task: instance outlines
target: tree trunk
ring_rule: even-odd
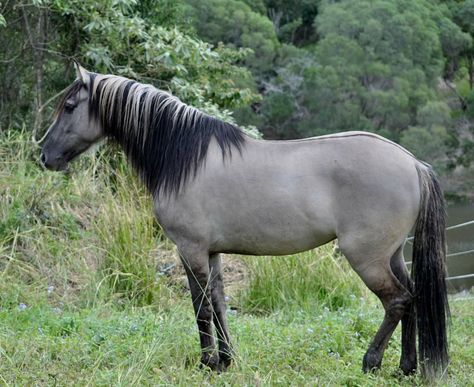
[[[36,27],[34,31],[32,30],[28,14],[24,6],[22,9],[24,24],[28,39],[29,44],[32,50],[34,60],[35,74],[36,81],[35,86],[36,95],[35,102],[35,106],[36,110],[33,130],[33,134],[35,138],[43,123],[43,115],[44,85],[44,69],[45,49],[47,42],[47,9],[42,7],[37,9],[38,13],[36,23]]]
[[[470,90],[474,89],[473,88],[474,82],[474,70],[473,57],[470,53],[468,56],[468,66],[469,78],[469,82]]]

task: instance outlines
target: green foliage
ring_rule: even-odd
[[[448,106],[445,102],[437,101],[430,101],[418,110],[416,119],[418,124],[426,127],[431,128],[437,125],[441,125],[443,127],[448,127],[451,121],[450,110]]]
[[[52,285],[65,301],[75,305],[92,304],[105,301],[132,301],[137,305],[167,305],[163,298],[169,291],[163,284],[164,279],[156,277],[156,268],[168,248],[154,219],[149,197],[129,170],[124,167],[124,156],[116,155],[109,164],[105,162],[101,153],[94,157],[85,157],[73,166],[77,168],[70,176],[43,171],[36,162],[36,152],[25,133],[12,131],[0,135],[0,269],[4,281],[11,278],[34,287]]]
[[[81,54],[90,62],[91,67],[101,72],[113,72],[140,80],[156,80],[158,87],[169,89],[185,101],[201,108],[210,102],[221,108],[226,108],[249,104],[255,97],[249,90],[237,88],[230,77],[245,78],[250,76],[246,70],[232,64],[244,59],[247,54],[244,50],[237,51],[219,47],[214,51],[210,45],[183,33],[175,27],[169,28],[154,24],[159,15],[157,11],[148,19],[142,18],[135,10],[136,1],[117,1],[101,2],[90,1],[75,8],[69,4],[66,10],[59,8],[58,12],[72,16],[87,35],[87,44],[81,46]],[[140,3],[141,9],[145,9],[145,5]]]
[[[421,127],[411,127],[404,131],[400,140],[400,144],[412,152],[413,152],[416,157],[422,160],[425,160],[433,164],[437,170],[443,171],[445,163],[439,162],[447,154],[447,143],[449,139],[448,133],[444,127],[437,126],[433,126],[429,128]]]
[[[249,6],[252,10],[261,14],[264,15],[266,14],[267,10],[265,3],[265,0],[241,0],[241,1]]]
[[[466,113],[470,118],[474,118],[474,90],[470,90],[466,96],[467,109]]]
[[[98,241],[105,254],[100,264],[100,279],[98,291],[105,293],[104,297],[115,297],[128,299],[139,305],[149,305],[153,303],[155,294],[159,289],[161,285],[156,279],[156,258],[158,241],[161,231],[155,221],[150,203],[152,199],[144,194],[143,190],[134,179],[127,178],[127,174],[122,171],[114,174],[114,192],[109,191],[104,194],[99,204],[98,215],[93,226],[97,233]],[[125,164],[123,157],[118,163]],[[113,174],[113,168],[108,173]]]
[[[380,133],[397,142],[412,127],[430,128],[434,126],[446,128],[450,138],[436,162],[439,166],[469,165],[468,143],[472,124],[469,93],[474,84],[473,19],[474,1],[453,2],[370,0],[317,1],[313,0],[230,0],[108,0],[100,2],[89,0],[43,0],[28,3],[24,8],[8,1],[2,9],[0,45],[5,48],[0,54],[0,82],[4,87],[0,99],[0,121],[3,128],[35,120],[34,128],[47,125],[50,104],[41,113],[34,110],[67,85],[73,77],[72,68],[67,58],[75,57],[90,70],[122,74],[173,92],[184,101],[222,119],[246,126],[253,135],[259,136],[256,126],[269,138],[296,138],[349,130],[366,130]],[[5,19],[11,21],[5,29]]]
[[[330,88],[339,91],[332,97],[340,111],[349,110],[354,112],[351,118],[345,122],[338,123],[341,130],[363,127],[367,120],[372,124],[366,129],[373,130],[387,129],[392,131],[403,130],[414,120],[410,113],[418,106],[434,98],[433,86],[442,68],[441,48],[436,24],[432,19],[429,8],[421,1],[414,3],[410,1],[394,2],[380,0],[375,2],[347,1],[335,4],[327,4],[316,20],[317,26],[322,38],[316,50],[316,57],[321,67],[315,69],[314,78],[325,78],[326,74],[325,70],[334,72],[333,76],[344,89],[341,93],[339,88]],[[320,125],[332,131],[337,129],[332,121],[320,120]]]
[[[264,116],[268,125],[277,127],[281,127],[283,123],[288,122],[292,118],[294,113],[295,107],[293,106],[294,102],[291,97],[291,96],[283,92],[276,91],[268,93],[262,104],[261,108]],[[277,133],[283,136],[285,133]]]
[[[459,147],[453,139],[460,134],[455,131],[452,110],[455,105],[438,91],[439,77],[444,74],[452,74],[459,65],[459,57],[471,45],[471,37],[452,21],[452,12],[445,6],[436,6],[425,0],[395,2],[386,0],[366,1],[345,0],[338,2],[324,2],[319,6],[315,24],[319,39],[317,43],[308,45],[301,49],[296,49],[292,46],[282,46],[275,77],[265,83],[265,94],[259,111],[264,120],[263,133],[268,136],[279,138],[296,138],[352,130],[364,130],[377,132],[396,141],[403,139],[403,144],[445,171]],[[423,147],[426,141],[426,130],[439,137]],[[429,151],[439,145],[436,152]]]
[[[456,20],[462,27],[466,31],[472,35],[474,32],[474,0],[466,0],[461,2],[456,5],[454,9]]]
[[[254,11],[246,4],[241,1],[235,0],[185,0],[188,5],[187,14],[200,37],[215,44],[221,42],[236,47],[244,47],[252,49],[252,53],[244,63],[255,72],[267,72],[271,69],[278,45],[278,41],[275,34],[272,23],[264,16]]]
[[[318,13],[321,1],[317,0],[265,0],[269,16],[273,23],[281,41],[292,44],[301,45],[315,40],[313,23],[315,17]]]
[[[62,59],[53,54],[58,52],[67,57],[74,57],[93,71],[119,74],[169,90],[186,102],[211,113],[215,113],[221,118],[232,121],[230,109],[248,105],[257,100],[257,95],[244,85],[244,80],[251,80],[250,71],[239,65],[249,54],[249,50],[219,46],[213,49],[211,45],[181,31],[177,21],[181,8],[169,0],[163,0],[158,3],[147,0],[108,0],[104,2],[71,0],[46,0],[24,9],[28,26],[48,12],[51,16],[48,33],[56,38],[43,43],[47,48],[48,65],[43,72],[42,95],[49,93],[43,85],[54,86],[50,94],[55,94],[71,80],[71,63],[67,63],[65,76]],[[39,61],[40,55],[35,52],[38,42],[28,54],[33,54],[27,61]],[[3,74],[12,83],[17,82],[7,71]],[[31,67],[26,67],[20,71],[31,75]],[[30,93],[35,83],[31,82],[27,84]],[[37,51],[42,53],[41,60],[45,60],[43,51]],[[4,67],[8,68],[9,61],[5,61]],[[19,99],[8,97],[9,102]],[[25,79],[22,73],[17,79]],[[11,93],[17,90],[13,86]],[[24,36],[26,42],[30,37]],[[5,114],[11,114],[6,109]]]
[[[440,39],[443,51],[445,53],[446,57],[452,60],[456,58],[465,51],[471,47],[472,43],[472,37],[467,33],[463,33],[455,23],[451,20],[442,16],[439,21],[440,35]]]

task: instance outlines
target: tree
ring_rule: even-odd
[[[187,7],[185,12],[196,30],[199,37],[216,45],[221,42],[231,47],[242,48],[250,48],[253,52],[247,57],[245,64],[251,69],[254,74],[261,75],[272,70],[274,61],[279,44],[272,24],[265,16],[253,11],[246,3],[236,0],[185,0]]]
[[[460,3],[456,3],[452,5],[454,12],[455,21],[461,26],[463,30],[471,36],[471,42],[474,35],[474,0],[467,0]],[[474,45],[472,44],[465,48],[463,53],[467,63],[469,79],[469,84],[471,91],[474,86]]]
[[[281,83],[282,73],[303,76],[302,89],[292,94],[295,106],[303,106],[298,111],[303,113],[293,123],[299,135],[312,135],[347,130],[367,130],[381,133],[395,140],[399,139],[402,132],[417,123],[418,111],[430,101],[435,101],[439,98],[436,88],[444,67],[443,38],[446,51],[456,55],[465,36],[444,14],[424,0],[413,1],[403,0],[396,2],[385,0],[346,0],[337,2],[323,2],[318,9],[315,25],[320,39],[316,45],[306,46],[310,58],[304,71],[294,65],[298,59],[285,64],[287,71],[278,71],[279,76],[271,81],[270,94],[273,86]],[[445,35],[448,29],[455,35],[450,42]],[[281,133],[279,129],[272,128],[270,133]],[[447,125],[444,120],[439,125]]]
[[[14,87],[16,82],[25,84],[29,94],[36,94],[36,111],[43,104],[43,93],[50,93],[49,89],[35,87],[37,92],[33,93],[29,65],[41,66],[41,76],[46,78],[48,86],[55,93],[70,81],[70,58],[74,57],[97,72],[110,72],[123,75],[167,89],[187,102],[228,120],[232,120],[229,109],[251,103],[257,96],[249,89],[238,87],[232,78],[246,79],[252,77],[246,68],[236,65],[244,60],[248,52],[222,46],[214,48],[208,43],[181,32],[177,27],[161,26],[154,23],[174,14],[166,8],[161,15],[159,6],[150,10],[145,6],[151,1],[125,0],[105,0],[101,2],[90,0],[44,0],[8,10],[13,14],[21,12],[11,31],[0,38],[5,41],[14,38],[17,42],[26,41],[34,50],[22,50],[21,54],[5,53],[16,59],[11,61],[3,60],[0,64],[3,68],[11,70],[15,76],[7,72],[2,74],[11,85],[12,94],[4,105],[14,106],[22,87]],[[25,19],[25,26],[31,26],[31,20],[40,20],[39,15],[47,12],[49,16],[44,26],[45,35],[49,38],[47,43],[43,36],[16,24]],[[168,19],[169,26],[179,24]],[[21,47],[25,45],[19,44],[14,47]]]
[[[400,144],[412,152],[420,159],[432,163],[438,172],[444,172],[446,169],[446,159],[448,135],[445,128],[439,126],[435,126],[430,129],[422,127],[410,127],[403,133],[400,140]]]
[[[300,46],[316,40],[315,31],[313,23],[315,17],[318,13],[319,6],[321,1],[317,0],[265,0],[268,14],[273,23],[279,37],[282,42],[294,44]]]

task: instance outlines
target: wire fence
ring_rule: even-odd
[[[463,251],[447,254],[446,257],[448,258],[461,256],[466,255],[473,253],[474,253],[474,249]],[[446,232],[447,231],[467,226],[472,225],[474,225],[474,220],[470,221],[451,226],[446,228]],[[469,274],[447,277],[446,280],[456,280],[463,279],[474,278],[474,272]],[[415,238],[412,236],[405,239],[410,243],[412,242],[409,242]],[[412,264],[412,263],[413,262],[410,261],[406,262],[407,265]]]
[[[459,228],[470,225],[474,224],[474,220],[473,220],[466,222],[451,226],[446,228],[446,232],[447,231]],[[405,239],[408,241],[413,240],[414,238],[414,236],[412,236]]]

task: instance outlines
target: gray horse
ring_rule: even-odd
[[[308,250],[338,238],[341,251],[369,289],[379,297],[385,310],[383,322],[363,358],[363,371],[379,368],[389,339],[401,319],[402,325],[402,350],[400,366],[405,375],[414,372],[417,366],[416,335],[418,329],[422,373],[431,380],[446,372],[448,361],[446,329],[449,311],[445,281],[445,211],[442,193],[432,169],[399,145],[377,135],[364,132],[349,132],[294,141],[267,141],[251,139],[234,126],[207,115],[185,104],[166,92],[119,76],[91,73],[76,64],[77,78],[62,98],[42,148],[41,162],[50,170],[64,170],[68,162],[104,137],[121,145],[131,163],[153,196],[155,213],[166,234],[176,245],[188,276],[200,338],[203,364],[215,370],[223,370],[231,363],[232,353],[226,319],[226,311],[219,253],[233,253],[255,255],[284,255]],[[403,248],[407,234],[415,227],[412,282],[404,262]],[[217,330],[218,351],[215,347],[213,324]]]

